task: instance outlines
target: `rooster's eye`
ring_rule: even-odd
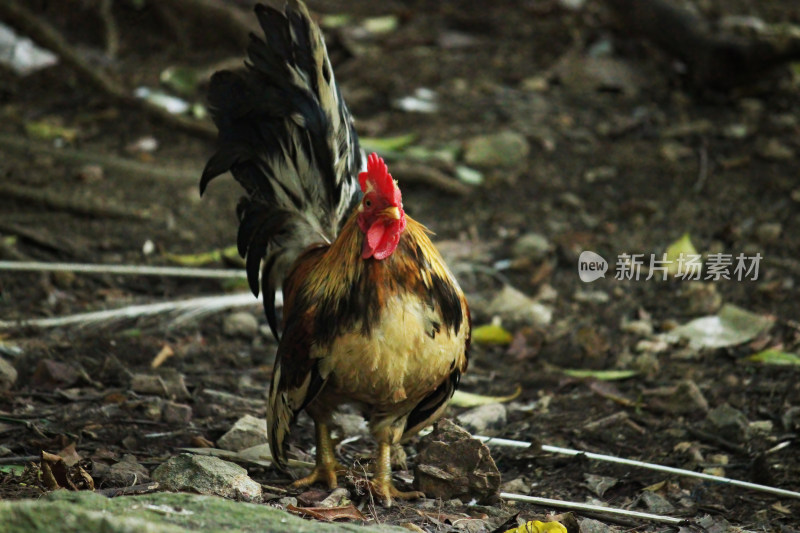
[[[367,199],[364,202],[365,207],[369,208],[373,205],[372,204],[371,200]]]

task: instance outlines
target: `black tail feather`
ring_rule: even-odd
[[[277,331],[274,295],[294,259],[309,245],[333,241],[360,194],[356,178],[360,164],[360,152],[351,117],[336,85],[321,34],[301,2],[290,0],[283,11],[261,5],[256,6],[255,11],[263,31],[263,38],[253,35],[247,53],[246,68],[240,71],[222,71],[213,75],[209,89],[209,106],[219,133],[219,149],[208,161],[200,181],[201,195],[215,177],[230,171],[248,194],[238,208],[240,225],[237,241],[240,254],[245,255],[249,285],[254,292],[263,291],[266,312],[273,332]]]

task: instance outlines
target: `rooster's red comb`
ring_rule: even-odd
[[[388,168],[383,159],[373,152],[369,155],[367,163],[367,171],[359,173],[359,182],[362,192],[366,193],[373,189],[377,194],[392,199],[395,195],[395,191],[399,192],[390,173],[388,172]]]

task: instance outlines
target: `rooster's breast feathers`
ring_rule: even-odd
[[[313,248],[299,258],[285,285],[284,334],[279,345],[270,399],[271,419],[286,422],[273,425],[269,430],[284,434],[296,414],[314,400],[325,387],[328,400],[333,392],[343,401],[357,402],[382,411],[393,411],[396,419],[408,418],[407,430],[425,421],[448,401],[467,366],[466,350],[470,337],[470,324],[468,308],[460,289],[430,240],[424,226],[409,218],[397,250],[386,260],[360,259],[363,235],[358,229],[354,215],[345,225],[338,239],[329,247]],[[271,442],[282,442],[282,435],[271,435]]]

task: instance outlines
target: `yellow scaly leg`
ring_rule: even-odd
[[[386,442],[379,442],[375,468],[375,474],[369,485],[371,492],[377,497],[383,501],[386,507],[390,507],[393,499],[413,499],[424,498],[424,493],[417,491],[403,492],[396,489],[393,484],[391,478],[391,445]]]
[[[315,430],[317,450],[316,453],[316,465],[311,474],[294,482],[292,488],[301,488],[309,486],[316,482],[321,481],[325,482],[330,490],[338,486],[338,475],[346,472],[346,469],[337,461],[335,457],[333,444],[327,424],[315,422]]]

